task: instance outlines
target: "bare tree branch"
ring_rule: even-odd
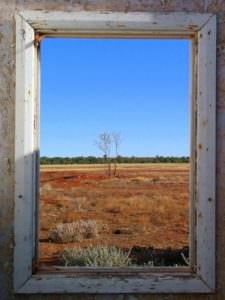
[[[112,139],[110,134],[106,132],[104,132],[99,135],[98,140],[96,143],[96,144],[101,152],[102,152],[105,159],[105,161],[108,167],[108,176],[111,176],[111,160],[110,155],[111,151]]]
[[[112,138],[112,142],[114,143],[115,151],[114,168],[113,173],[115,177],[117,174],[117,166],[119,153],[118,150],[120,143],[121,145],[122,140],[120,132],[114,132],[111,134]]]

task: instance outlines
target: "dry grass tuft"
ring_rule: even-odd
[[[126,267],[131,264],[131,260],[129,257],[130,253],[114,246],[108,247],[110,246],[95,246],[97,247],[65,249],[62,254],[62,258],[66,266],[83,266],[104,267]]]
[[[59,243],[63,243],[78,242],[85,239],[94,238],[98,236],[98,227],[96,221],[92,220],[90,220],[84,221],[83,220],[79,221],[70,223],[62,223],[58,224],[51,230],[49,234],[49,238],[52,242]]]

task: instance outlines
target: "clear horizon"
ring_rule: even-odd
[[[56,157],[96,156],[101,158],[102,154],[95,143],[100,133],[105,132],[121,132],[122,142],[118,150],[121,156],[151,157],[158,156],[189,156],[190,131],[189,108],[189,63],[190,40],[156,40],[80,39],[44,39],[41,46],[41,156]]]

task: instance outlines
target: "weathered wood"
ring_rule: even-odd
[[[15,253],[14,284],[16,292],[21,293],[180,293],[208,293],[213,291],[215,286],[215,184],[215,43],[215,17],[211,14],[171,13],[166,14],[154,13],[96,13],[87,12],[71,13],[30,11],[20,13],[16,21],[17,31],[16,98],[16,153],[15,224]],[[191,263],[192,270],[186,272],[161,270],[161,273],[153,272],[145,275],[131,271],[123,275],[101,274],[93,270],[92,274],[64,274],[32,275],[32,259],[35,254],[34,246],[35,242],[35,222],[37,186],[37,167],[35,158],[38,151],[37,130],[35,125],[38,102],[35,84],[38,80],[35,66],[36,52],[34,45],[34,30],[40,33],[56,37],[60,35],[71,36],[85,36],[142,37],[162,37],[197,38],[198,46],[198,57],[194,56],[194,61],[197,65],[193,79],[198,78],[197,85],[197,94],[193,93],[195,107],[192,120],[195,120],[195,108],[197,108],[197,131],[194,123],[192,137],[192,154],[197,152],[197,160],[192,158],[192,170],[191,189],[192,201],[196,200],[191,207]],[[197,213],[197,231],[196,231],[194,214]],[[195,274],[193,272],[196,261],[198,267]],[[195,239],[197,239],[196,248],[197,254],[195,258]],[[197,183],[193,178],[196,169]]]
[[[34,178],[35,174],[34,165],[34,120],[35,90],[34,86],[35,78],[35,50],[33,45],[34,31],[30,25],[17,15],[16,20],[17,35],[16,36],[16,105],[15,128],[15,136],[16,140],[15,145],[15,229],[14,268],[14,286],[16,290],[19,287],[31,276],[32,272],[33,242],[33,226],[35,221],[33,213],[33,207],[35,203],[34,191],[35,183]]]
[[[105,275],[101,277],[99,276],[92,277],[86,276],[79,277],[79,276],[70,274],[66,275],[40,275],[42,276],[34,275],[19,291],[19,293],[76,293],[99,294],[140,293],[208,293],[211,291],[208,287],[202,280],[195,276],[191,276],[185,273],[174,276],[170,274],[155,274],[151,276],[142,276],[136,277],[128,276],[124,277],[114,276],[109,276]]]
[[[112,268],[100,267],[76,267],[68,266],[70,267],[56,266],[45,266],[37,268],[39,269],[36,275],[48,274],[50,273],[54,274],[58,274],[60,273],[65,275],[69,273],[78,274],[92,275],[94,276],[98,274],[100,275],[104,274],[115,275],[125,275],[127,276],[136,274],[137,276],[146,275],[151,275],[154,273],[167,273],[171,275],[173,273],[177,275],[178,273],[181,274],[190,274],[191,270],[189,267],[133,267],[115,268],[117,267]]]
[[[20,13],[29,24],[42,33],[52,33],[57,34],[57,32],[63,34],[63,33],[67,34],[73,32],[88,33],[97,32],[99,33],[104,32],[115,33],[132,32],[134,33],[139,31],[143,32],[157,32],[159,35],[161,30],[163,34],[169,32],[175,32],[179,33],[196,32],[203,26],[212,15],[213,14],[185,13],[150,13],[142,12],[138,13],[134,12],[130,13],[112,12],[75,12],[71,13],[61,12],[25,11]]]
[[[197,272],[206,283],[213,289],[215,288],[215,209],[216,205],[215,184],[215,177],[216,171],[215,167],[216,149],[215,137],[216,133],[216,17],[213,15],[198,34],[199,48],[198,57],[198,90],[197,113],[197,181],[196,190],[197,238]]]
[[[189,257],[190,267],[195,271],[196,261],[196,152],[197,136],[196,132],[197,126],[197,89],[198,67],[197,55],[198,53],[198,40],[196,35],[192,40],[192,43],[190,51],[191,60],[190,61],[190,93],[191,97],[190,106],[190,130],[191,134],[190,151],[190,162],[189,185],[189,228],[190,232],[189,237]]]

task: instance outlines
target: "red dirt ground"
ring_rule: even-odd
[[[189,174],[189,164],[142,164],[138,165],[126,164],[119,166],[117,177],[106,177],[104,166],[93,165],[87,166],[47,166],[41,168],[40,209],[40,228],[39,259],[40,263],[55,262],[62,251],[65,247],[96,245],[114,245],[127,249],[135,246],[142,247],[152,247],[158,249],[180,249],[188,245],[188,238]],[[97,238],[84,240],[78,243],[60,244],[49,242],[49,230],[59,223],[75,222],[79,220],[96,220],[100,232]]]

